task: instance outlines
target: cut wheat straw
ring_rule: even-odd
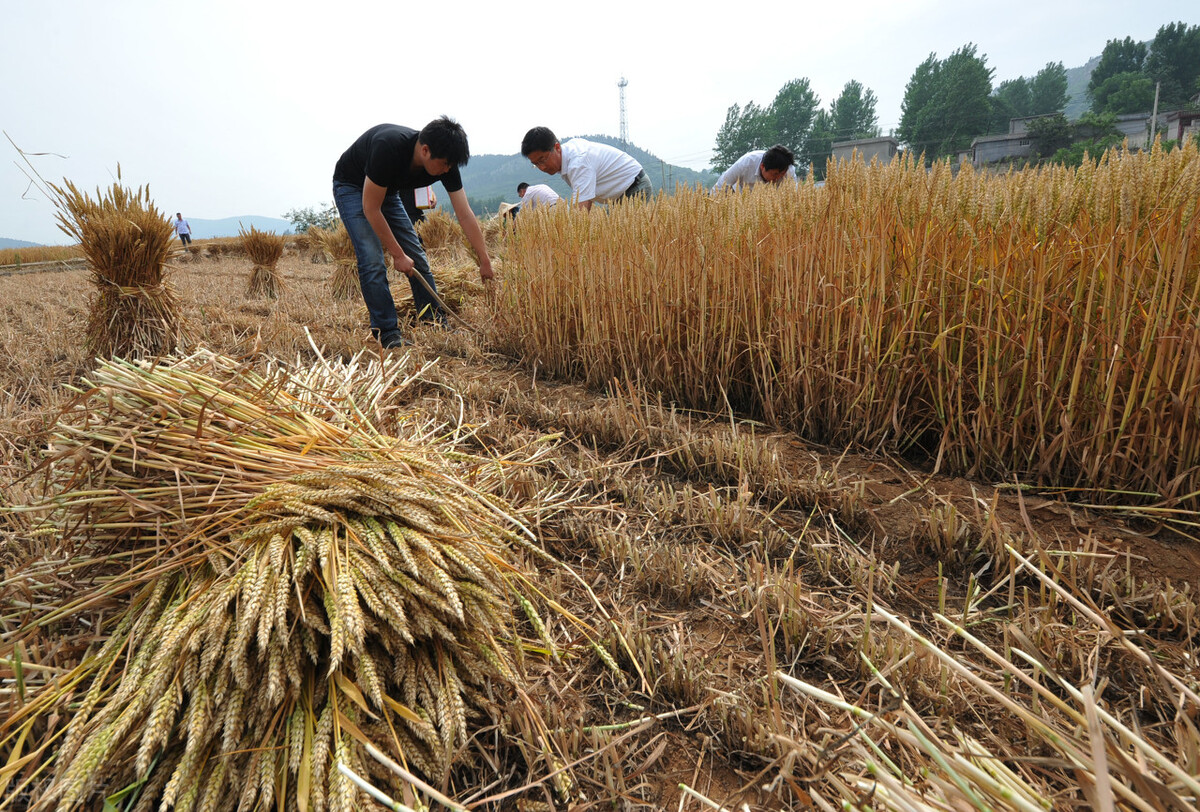
[[[184,327],[174,292],[164,278],[164,266],[172,251],[173,229],[170,222],[150,200],[148,187],[132,191],[116,183],[103,194],[98,188],[95,201],[67,180],[62,186],[49,185],[55,197],[60,229],[78,241],[93,273],[92,280],[97,290],[86,329],[87,345],[90,353],[102,357],[154,357],[171,351],[183,340]]]
[[[336,299],[358,299],[361,295],[356,256],[353,245],[344,224],[339,220],[333,229],[325,230],[310,229],[310,233],[315,232],[314,239],[325,255],[334,265],[334,270],[329,283],[331,295]]]
[[[56,752],[52,784],[42,803],[76,809],[98,790],[106,793],[145,780],[138,808],[229,809],[304,794],[308,808],[349,809],[356,791],[336,765],[370,776],[374,762],[361,756],[364,741],[386,744],[392,758],[437,782],[445,775],[480,711],[493,706],[482,691],[492,679],[513,685],[508,549],[515,529],[508,510],[486,492],[499,472],[495,465],[463,456],[427,435],[410,442],[380,435],[361,417],[379,391],[398,381],[405,369],[391,358],[365,366],[354,380],[335,363],[297,378],[278,370],[264,376],[221,356],[204,353],[158,365],[113,362],[100,367],[55,431],[54,458],[45,470],[50,499],[35,509],[84,556],[121,548],[135,553],[120,580],[106,587],[129,592],[128,610],[109,632],[103,647],[69,678],[92,683]],[[375,781],[394,786],[385,769],[375,769]]]
[[[271,232],[259,231],[252,225],[249,230],[238,228],[244,252],[253,264],[246,295],[252,298],[277,298],[283,286],[282,276],[277,267],[279,261],[283,254],[285,242],[284,237]]]

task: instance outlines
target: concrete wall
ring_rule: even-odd
[[[973,142],[974,158],[973,164],[978,167],[994,162],[1007,159],[1028,157],[1031,153],[1032,147],[1030,139],[1026,136],[1017,135],[991,136],[978,138]]]
[[[874,158],[878,158],[880,163],[889,164],[898,151],[898,142],[889,136],[879,138],[865,139],[833,143],[832,148],[832,156],[834,160],[841,160],[850,161],[856,151],[864,162],[869,164]]]

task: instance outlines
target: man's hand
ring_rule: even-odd
[[[485,256],[479,263],[480,274],[482,281],[486,284],[495,278],[490,258]]]
[[[410,278],[415,271],[415,265],[414,260],[401,250],[399,253],[392,253],[392,256],[395,268]]]

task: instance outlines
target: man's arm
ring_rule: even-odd
[[[475,251],[479,262],[480,275],[485,282],[493,278],[493,272],[482,231],[467,199],[465,190],[461,189],[449,193],[453,210],[469,242]]]
[[[723,188],[729,188],[736,189],[743,185],[742,177],[744,177],[746,168],[748,163],[749,154],[742,156],[732,164],[721,174],[713,188],[713,192]],[[754,171],[758,172],[758,161],[753,159]]]
[[[365,216],[386,252],[392,256],[396,269],[410,277],[414,270],[414,261],[403,250],[394,236],[381,210],[382,204],[388,189],[375,183],[368,178],[364,178],[362,205]]]

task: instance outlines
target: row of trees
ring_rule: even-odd
[[[795,151],[801,171],[810,166],[819,179],[823,176],[826,160],[831,156],[833,142],[879,136],[875,93],[856,80],[849,81],[827,108],[821,108],[820,100],[806,77],[786,82],[768,106],[762,107],[751,101],[744,108],[735,103],[728,109],[725,121],[718,133],[712,163],[712,171],[722,172],[746,152],[780,143]]]
[[[1069,101],[1067,72],[1062,62],[1050,62],[1034,76],[1007,80],[993,88],[993,72],[974,44],[967,44],[942,60],[933,53],[914,70],[905,90],[896,138],[911,150],[924,153],[929,160],[949,156],[968,148],[977,136],[1008,131],[1009,119],[1062,113]],[[713,171],[721,172],[747,151],[780,142],[795,150],[801,171],[809,167],[820,179],[834,142],[879,136],[875,94],[853,79],[845,85],[841,95],[823,110],[806,77],[785,83],[769,106],[732,104],[717,135],[712,164]],[[1156,83],[1160,86],[1160,109],[1177,109],[1191,103],[1200,92],[1200,26],[1189,26],[1181,22],[1162,26],[1149,46],[1129,39],[1109,41],[1087,87],[1094,115],[1084,125],[1090,132],[1109,120],[1108,115],[1151,111]],[[1043,137],[1047,149],[1071,138],[1063,120]]]
[[[1150,44],[1136,42],[1129,37],[1108,42],[1090,78],[1087,90],[1093,112],[1119,114],[1151,111],[1157,85],[1160,109],[1177,109],[1194,100],[1200,91],[1200,26],[1188,26],[1181,22],[1162,26]]]

